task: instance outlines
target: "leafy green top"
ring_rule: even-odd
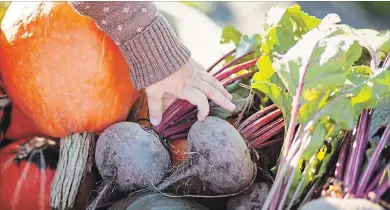
[[[324,141],[335,145],[333,141],[340,141],[340,132],[353,129],[356,125],[360,114],[363,109],[376,108],[380,102],[389,97],[390,93],[390,69],[372,65],[372,57],[365,55],[365,51],[369,51],[372,56],[381,51],[385,55],[390,52],[388,34],[365,29],[357,30],[343,25],[327,24],[320,20],[303,12],[297,4],[287,9],[272,9],[267,13],[265,29],[267,30],[262,39],[259,50],[260,58],[257,65],[259,71],[253,76],[251,87],[267,95],[282,111],[285,118],[286,125],[288,125],[291,117],[292,102],[297,93],[297,89],[302,74],[304,74],[303,86],[299,101],[299,115],[296,121],[305,127],[310,124],[311,137],[304,151],[300,162],[312,162],[306,167],[313,168],[322,161],[330,159],[318,156],[324,146]],[[293,182],[291,191],[293,192],[302,178],[302,173],[298,170]],[[318,175],[318,170],[310,170],[309,176],[304,177],[306,185]],[[385,56],[376,57],[378,61],[383,63]],[[330,18],[339,17],[330,14]],[[327,151],[332,154],[335,151]],[[320,172],[324,172],[323,167]]]

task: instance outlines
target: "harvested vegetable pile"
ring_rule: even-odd
[[[298,4],[286,9],[273,8],[266,14],[265,34],[244,35],[230,26],[224,28],[220,44],[233,43],[236,47],[207,69],[232,95],[237,108],[232,114],[210,101],[210,115],[203,121],[197,121],[197,107],[184,100],[175,100],[164,112],[161,123],[154,127],[149,122],[147,98],[144,92],[135,90],[129,78],[126,63],[113,41],[98,29],[91,27],[90,21],[71,11],[68,3],[12,3],[2,22],[0,33],[1,42],[0,159],[0,184],[0,209],[145,209],[159,207],[170,209],[261,209],[266,210],[319,208],[324,205],[337,206],[351,202],[374,206],[379,209],[390,207],[390,149],[390,31],[380,32],[368,29],[355,29],[343,24],[337,14],[330,14],[321,20],[302,11]],[[45,33],[62,33],[63,37],[51,36],[27,36],[16,32],[25,30],[17,20],[27,20],[26,24],[39,35],[43,26],[53,27]],[[90,53],[67,53],[74,43]],[[81,30],[68,30],[64,20],[70,20]],[[75,62],[58,64],[58,54]],[[26,6],[35,18],[19,11]],[[105,68],[98,72],[103,51]],[[56,94],[51,94],[53,83],[58,90]],[[96,79],[91,83],[104,85],[87,85],[85,81]],[[89,54],[90,58],[84,59],[81,54]],[[21,47],[28,49],[22,53],[18,51]],[[76,42],[75,36],[85,41]]]

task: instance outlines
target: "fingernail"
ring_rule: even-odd
[[[160,122],[158,119],[154,118],[150,118],[150,121],[152,125],[157,126]]]
[[[232,103],[231,103],[229,107],[232,112],[236,109],[236,105]]]

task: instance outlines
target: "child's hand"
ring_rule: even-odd
[[[163,100],[169,100],[165,94],[170,94],[177,98],[186,100],[192,104],[197,106],[199,111],[197,115],[199,120],[204,120],[209,113],[209,104],[207,98],[211,99],[217,104],[229,111],[234,111],[235,105],[231,102],[232,96],[223,86],[220,82],[211,75],[199,64],[192,59],[188,59],[190,60],[179,70],[163,80],[152,85],[146,88],[146,93],[148,97],[148,102],[151,122],[153,125],[157,125],[161,122],[163,105],[167,103]]]

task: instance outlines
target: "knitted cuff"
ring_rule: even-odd
[[[189,59],[191,55],[190,50],[186,48],[170,26],[164,17],[160,14],[150,25],[130,40],[124,43],[123,42],[122,50],[129,64],[132,77],[134,84],[137,89],[141,89],[151,85],[164,79],[172,74],[182,67]]]

